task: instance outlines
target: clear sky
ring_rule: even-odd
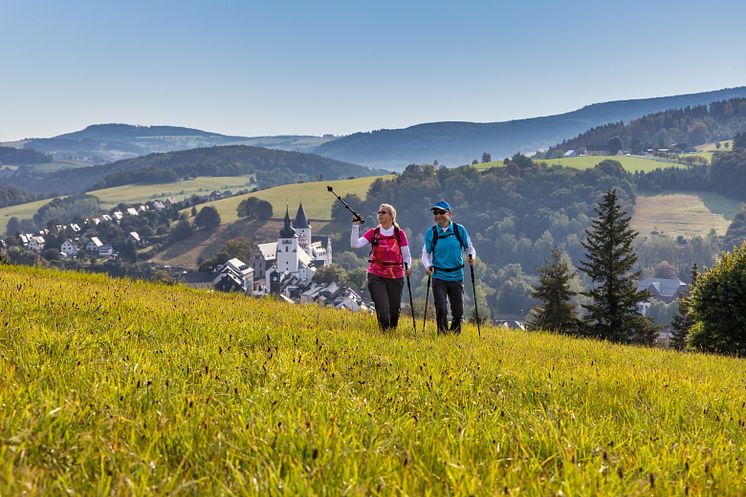
[[[0,0],[0,141],[57,135],[97,123],[187,126],[220,133],[250,136],[285,134],[340,134],[448,120],[490,122],[561,113],[598,102],[699,92],[746,85],[746,4],[743,0],[606,2],[601,0],[522,1],[294,0],[124,0]]]

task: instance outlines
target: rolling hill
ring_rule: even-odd
[[[9,176],[3,181],[33,193],[73,193],[128,184],[144,184],[165,183],[202,176],[231,176],[253,174],[259,187],[325,178],[330,179],[376,175],[384,172],[357,165],[331,159],[314,154],[276,150],[238,145],[202,148],[163,153],[156,153],[103,165],[43,173],[30,172],[20,175]]]
[[[173,126],[142,126],[123,124],[96,124],[79,131],[64,134],[49,138],[31,138],[7,144],[17,148],[34,150],[45,153],[58,160],[71,160],[82,161],[92,164],[101,164],[144,155],[206,147],[230,145],[243,145],[267,148],[306,152],[335,137],[297,136],[293,135],[283,136],[255,137],[230,136],[189,128]]]
[[[613,122],[628,121],[648,114],[746,96],[746,86],[730,89],[685,95],[609,102],[593,104],[572,112],[558,115],[492,123],[456,122],[441,122],[420,124],[403,129],[386,129],[364,133],[357,133],[322,144],[314,151],[322,155],[369,166],[402,169],[410,163],[429,163],[435,160],[452,166],[470,163],[487,151],[496,159],[519,153],[528,153],[551,146],[584,132],[590,128]]]

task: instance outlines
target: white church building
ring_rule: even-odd
[[[254,270],[254,277],[264,282],[256,282],[263,286],[265,292],[271,288],[272,274],[276,273],[274,280],[279,281],[279,276],[286,273],[296,276],[302,280],[311,280],[317,268],[327,266],[332,263],[332,249],[330,237],[312,237],[312,229],[301,203],[292,223],[287,206],[283,226],[276,241],[257,245],[258,250],[251,257],[251,265]]]

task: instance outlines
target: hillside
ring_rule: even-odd
[[[746,87],[686,95],[597,103],[572,112],[558,115],[492,123],[454,122],[441,122],[420,124],[402,129],[386,129],[365,133],[357,133],[325,143],[314,150],[319,154],[337,159],[375,167],[384,167],[388,169],[402,169],[410,163],[429,163],[435,160],[452,166],[466,164],[488,152],[496,159],[510,156],[519,152],[528,153],[554,145],[596,126],[619,121],[626,122],[645,115],[666,110],[707,104],[717,101],[746,96]]]
[[[433,324],[416,335],[406,323],[392,335],[378,333],[373,316],[276,302],[75,273],[0,266],[1,422],[0,495],[114,494],[142,495],[169,494],[487,495],[499,491],[509,495],[643,495],[699,495],[738,496],[746,493],[746,467],[743,460],[746,361],[698,354],[686,354],[484,327],[481,341],[470,324],[459,337],[435,337]]]
[[[694,146],[723,141],[730,143],[728,139],[733,137],[740,131],[746,129],[746,98],[736,98],[728,100],[714,102],[707,105],[701,105],[672,110],[646,115],[627,123],[618,122],[592,128],[552,148],[547,152],[548,156],[558,156],[568,150],[578,150],[588,147],[606,147],[611,138],[619,138],[622,149],[638,153],[650,148],[667,148],[679,144]]]
[[[41,151],[59,160],[78,160],[93,164],[101,164],[152,153],[177,151],[196,148],[229,145],[244,145],[307,152],[334,137],[292,136],[247,137],[231,136],[189,128],[173,126],[140,126],[124,124],[96,124],[79,131],[64,134],[49,138],[32,138],[12,143],[14,147]]]
[[[156,153],[99,166],[94,166],[42,174],[31,172],[27,174],[8,177],[5,181],[27,191],[38,193],[72,193],[135,183],[140,184],[166,183],[201,176],[231,176],[254,174],[258,185],[263,187],[279,184],[313,180],[320,176],[326,179],[333,179],[380,174],[381,172],[353,164],[338,161],[317,155],[237,145],[194,149],[167,153]]]

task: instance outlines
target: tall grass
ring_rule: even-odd
[[[0,495],[504,495],[744,495],[746,491],[746,362],[736,359],[621,346],[601,342],[483,328],[481,341],[471,325],[460,336],[435,337],[433,325],[415,334],[405,319],[396,334],[379,333],[373,316],[186,289],[82,274],[0,265]]]

